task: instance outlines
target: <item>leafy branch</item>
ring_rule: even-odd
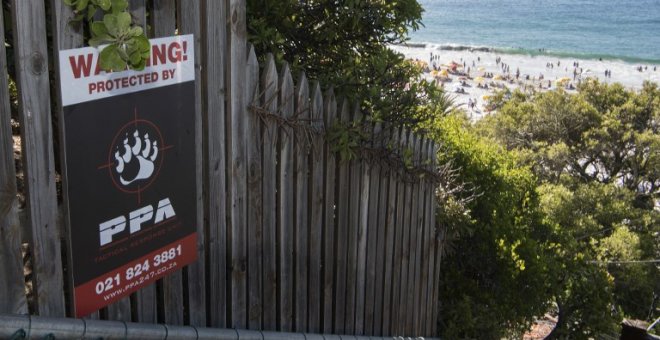
[[[115,70],[123,70],[129,68],[137,70],[143,70],[150,55],[150,44],[142,27],[134,24],[128,10],[128,0],[62,0],[65,4],[71,7],[76,15],[72,21],[77,22],[85,20],[89,22],[91,37],[88,42],[90,46],[96,47],[107,44],[100,53],[99,58],[100,67],[106,71]],[[103,15],[102,20],[96,20],[99,10]]]

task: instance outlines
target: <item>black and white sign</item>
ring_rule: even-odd
[[[98,49],[92,48],[60,51],[60,67],[64,121],[65,183],[67,187],[73,264],[74,302],[77,317],[81,317],[118,300],[168,274],[196,260],[196,193],[195,130],[194,41],[191,35],[151,40],[152,50],[149,65],[142,71],[103,72],[98,66]]]

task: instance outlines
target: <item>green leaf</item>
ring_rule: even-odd
[[[118,47],[117,49],[117,53],[121,59],[125,61],[126,63],[129,59],[129,55],[126,49],[121,47]]]
[[[76,2],[76,0],[63,0],[64,4],[68,6],[73,6]]]
[[[91,24],[90,28],[93,37],[108,36],[109,36],[109,33],[107,28],[104,22],[100,22],[96,21]]]
[[[136,27],[132,27],[129,32],[128,35],[134,37],[142,36],[144,33],[143,29],[139,26],[134,26]]]
[[[123,12],[125,12],[128,7],[128,1],[126,0],[111,0],[112,6],[112,13],[117,14]]]
[[[142,59],[139,63],[131,65],[131,67],[135,70],[139,71],[143,70],[146,66],[146,59]]]
[[[107,71],[114,70],[124,70],[126,67],[126,63],[124,59],[122,59],[118,52],[122,50],[115,44],[111,44],[102,50],[99,56],[99,61],[101,68]]]
[[[87,21],[92,21],[96,13],[97,9],[95,5],[91,4],[87,7]]]
[[[112,4],[111,0],[96,0],[97,5],[103,9],[105,11],[109,11],[111,8]]]
[[[91,38],[89,39],[88,44],[93,47],[97,47],[100,45],[108,43],[115,41],[112,37],[105,35],[106,36],[102,36]]]
[[[80,12],[87,8],[89,0],[78,0],[75,10],[78,12]]]
[[[150,50],[151,45],[148,39],[143,35],[142,36],[138,36],[131,39],[131,43],[135,45],[137,49],[138,50],[143,53],[147,52],[147,54]]]
[[[130,65],[135,65],[140,63],[143,59],[143,58],[140,52],[138,51],[133,51],[129,56],[129,60],[128,60]]]
[[[110,14],[105,14],[103,21],[110,35],[117,37],[123,36],[127,32],[129,31],[131,23],[131,18],[129,13],[123,12],[122,13]]]

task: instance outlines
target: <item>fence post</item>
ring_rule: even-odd
[[[29,230],[29,238],[33,257],[35,290],[37,298],[37,308],[39,315],[45,316],[62,317],[65,313],[63,278],[59,232],[57,226],[57,206],[51,116],[49,79],[44,2],[38,1],[12,0],[11,5],[18,91],[19,95],[19,114],[21,126]]]
[[[245,328],[247,321],[247,211],[246,133],[245,112],[246,107],[245,98],[245,73],[247,56],[246,45],[247,41],[246,22],[246,7],[245,0],[227,0],[229,26],[228,39],[228,68],[227,87],[228,95],[227,108],[230,121],[229,127],[230,155],[229,171],[230,215],[231,277],[231,328]]]
[[[216,0],[201,0],[201,7],[203,46],[202,50],[203,90],[203,115],[205,150],[206,162],[204,163],[207,188],[205,199],[205,211],[209,226],[207,245],[207,257],[210,276],[208,280],[208,308],[210,327],[227,327],[227,310],[228,306],[227,285],[227,262],[226,249],[228,241],[227,237],[226,172],[226,138],[225,102],[226,90],[225,86],[226,18],[225,2]]]
[[[425,231],[424,222],[425,205],[424,194],[427,183],[423,173],[417,176],[416,180],[418,184],[417,195],[417,204],[418,210],[415,216],[415,223],[417,235],[414,278],[413,315],[412,330],[411,334],[417,335],[421,335],[421,326],[420,321],[422,317],[422,307],[423,303],[421,300],[423,269],[423,264],[425,260],[424,254],[425,244],[424,233]],[[417,170],[423,170],[424,162],[424,152],[426,139],[422,137],[418,137],[416,146]]]
[[[407,296],[409,287],[408,282],[409,261],[410,257],[410,219],[412,207],[411,203],[411,195],[412,185],[407,177],[406,171],[404,168],[401,181],[403,189],[401,192],[402,201],[400,205],[402,213],[402,220],[400,226],[402,229],[402,235],[401,268],[399,280],[400,286],[399,298],[397,302],[397,317],[392,319],[398,324],[396,334],[401,335],[405,335],[406,330],[407,312],[408,303]],[[401,139],[401,151],[402,155],[409,153],[412,142],[412,137],[406,130]]]
[[[432,320],[432,334],[437,334],[438,328],[439,302],[438,304],[439,287],[441,263],[442,256],[444,251],[443,247],[446,228],[437,225],[435,211],[431,216],[431,224],[433,229],[434,241],[436,244],[435,263],[433,289],[433,296],[432,301],[433,305]],[[432,166],[434,171],[438,165],[437,158],[439,150],[439,146],[434,143],[432,149]],[[434,208],[434,212],[437,204],[437,199],[434,191],[434,193],[431,198],[432,205]]]
[[[207,325],[207,312],[206,303],[207,299],[206,268],[208,249],[206,245],[207,220],[205,218],[204,189],[208,186],[204,174],[204,149],[205,145],[203,141],[204,128],[202,121],[202,84],[204,80],[201,73],[202,67],[202,39],[200,9],[200,0],[194,0],[183,3],[177,0],[180,25],[179,30],[180,34],[193,34],[195,43],[194,48],[196,58],[195,63],[195,130],[196,162],[197,166],[196,173],[196,192],[197,210],[196,214],[197,228],[198,260],[190,265],[186,269],[188,306],[189,324],[202,327]],[[170,9],[167,9],[166,13],[170,13]],[[159,18],[164,14],[160,13]]]
[[[317,81],[312,87],[311,116],[312,134],[311,170],[310,187],[311,191],[309,212],[310,212],[309,274],[308,331],[312,333],[320,333],[321,313],[321,293],[322,289],[321,278],[322,265],[323,225],[324,192],[323,189],[324,182],[323,173],[324,169],[323,156],[323,139],[321,134],[323,130],[323,98],[321,91],[320,85]]]
[[[299,332],[306,332],[307,328],[308,276],[308,263],[309,249],[308,240],[310,227],[309,220],[309,146],[310,140],[306,130],[294,131],[294,147],[295,209],[295,225],[293,234],[295,247],[294,257],[295,269],[294,292],[294,306],[295,330]],[[309,84],[305,73],[301,72],[295,94],[295,116],[307,129],[310,117]]]
[[[384,173],[384,163],[379,157],[382,155],[384,146],[383,141],[384,132],[382,123],[379,122],[375,124],[372,136],[372,145],[375,155],[372,161],[371,176],[371,184],[369,220],[368,266],[367,287],[367,299],[365,317],[367,335],[379,335],[382,322],[382,311],[384,276],[385,243],[387,208],[386,204],[387,192],[387,177]]]
[[[293,300],[295,292],[294,287],[294,222],[294,150],[293,146],[294,140],[294,130],[290,127],[285,125],[280,128],[279,139],[279,181],[278,210],[279,274],[278,280],[279,286],[279,330],[288,332],[293,330],[293,315],[294,311]],[[289,66],[285,63],[281,71],[279,83],[280,93],[279,99],[282,118],[289,119],[294,116],[294,86]]]
[[[245,97],[246,108],[247,154],[247,207],[248,211],[247,216],[248,268],[248,320],[247,328],[255,330],[262,330],[262,311],[263,301],[262,297],[264,278],[262,269],[264,240],[262,229],[264,207],[263,202],[262,189],[263,183],[262,158],[263,142],[260,123],[256,112],[248,107],[251,106],[260,107],[259,80],[259,66],[254,48],[251,44],[248,49]]]
[[[324,146],[323,154],[325,166],[324,175],[325,179],[324,190],[323,227],[323,246],[322,273],[323,295],[321,315],[322,329],[323,333],[331,333],[333,329],[333,312],[335,292],[334,276],[335,262],[335,238],[337,227],[337,204],[336,199],[337,161],[336,154],[330,144],[328,134],[336,122],[337,112],[337,104],[333,90],[330,88],[325,95],[323,106],[324,132]]]
[[[23,314],[28,311],[24,287],[23,264],[21,250],[21,230],[18,215],[18,205],[16,179],[11,122],[11,114],[8,84],[6,49],[4,43],[0,47],[0,275],[4,280],[4,289],[0,289],[0,313],[8,313]],[[0,36],[4,36],[4,19],[0,15]]]
[[[345,324],[347,307],[346,304],[347,270],[348,239],[349,231],[349,199],[350,195],[349,168],[350,161],[341,155],[338,170],[338,179],[336,182],[338,187],[337,208],[337,218],[336,249],[335,254],[336,260],[335,264],[336,268],[335,285],[334,329],[334,333],[339,334],[344,334],[346,330]],[[350,112],[348,100],[344,99],[340,113],[340,122],[345,126],[350,125]]]
[[[362,229],[360,210],[363,197],[368,195],[368,190],[364,196],[364,187],[362,181],[362,162],[359,150],[358,153],[350,162],[350,187],[353,191],[349,197],[349,222],[348,245],[346,287],[346,318],[345,325],[347,333],[352,334],[356,333],[356,312],[358,308],[357,300],[358,282],[358,263],[359,245],[360,236],[365,233]],[[352,110],[352,125],[357,128],[361,128],[363,116],[356,103]]]
[[[276,192],[278,176],[277,167],[277,151],[278,131],[276,123],[271,120],[265,120],[262,132],[263,153],[262,170],[264,175],[263,180],[263,236],[264,240],[263,259],[264,278],[263,287],[263,329],[277,330],[277,297],[278,291],[277,280],[278,276],[277,227],[277,199]],[[278,98],[278,75],[273,55],[269,54],[266,58],[261,84],[261,100],[264,109],[269,113],[276,113],[279,107]]]
[[[400,226],[396,224],[397,214],[397,179],[395,170],[391,167],[386,170],[386,177],[388,192],[386,204],[387,206],[386,223],[387,227],[385,260],[383,302],[383,306],[382,325],[377,334],[388,335],[392,334],[392,329],[391,325],[393,322],[392,311],[396,306],[395,292],[399,291],[393,281],[398,277],[393,274],[397,266],[396,255],[397,245],[399,245],[400,230]],[[398,149],[400,135],[396,129],[390,127],[387,129],[388,135],[386,140],[388,152],[395,153]]]
[[[435,207],[433,204],[433,198],[435,194],[435,188],[437,184],[436,179],[430,179],[425,193],[426,201],[425,221],[427,230],[426,236],[427,248],[427,264],[425,286],[425,291],[423,299],[425,302],[423,325],[423,333],[428,336],[432,336],[431,323],[432,307],[435,303],[432,299],[433,294],[434,272],[435,254],[436,252],[435,247],[434,226],[432,223],[432,217],[435,213]],[[432,173],[435,173],[432,161],[432,155],[433,141],[429,139],[426,147],[425,154],[427,163],[425,168]]]

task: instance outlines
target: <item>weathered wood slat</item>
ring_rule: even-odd
[[[207,324],[206,294],[207,290],[206,279],[206,261],[207,257],[206,236],[208,230],[205,217],[204,191],[208,186],[208,182],[204,175],[206,171],[203,166],[205,162],[204,149],[204,129],[202,121],[202,81],[202,48],[200,6],[200,1],[177,1],[178,12],[180,25],[179,34],[193,34],[195,43],[194,47],[195,55],[195,133],[196,159],[197,163],[196,170],[196,193],[197,209],[196,213],[197,227],[197,238],[198,260],[186,268],[187,288],[186,292],[187,296],[189,324],[202,327]]]
[[[381,330],[383,317],[383,300],[385,268],[385,260],[387,251],[386,247],[388,207],[387,203],[388,195],[387,184],[388,186],[388,177],[385,168],[379,165],[377,174],[372,173],[372,178],[376,177],[379,188],[378,192],[378,203],[375,211],[377,239],[376,246],[373,256],[375,257],[375,266],[373,270],[375,275],[373,305],[373,323],[371,335],[378,336],[382,334]],[[375,127],[374,134],[375,141],[374,148],[382,149],[386,146],[387,131],[383,129],[382,123],[377,123]],[[366,292],[369,293],[369,288]]]
[[[406,282],[407,288],[405,291],[406,295],[405,300],[406,303],[405,308],[405,327],[404,334],[411,336],[415,334],[412,326],[414,322],[413,318],[415,306],[414,302],[415,278],[418,227],[417,218],[418,210],[419,206],[418,201],[418,195],[419,183],[417,178],[412,178],[412,183],[409,185],[410,189],[410,201],[411,203],[409,211],[409,223],[408,225],[410,236],[408,248],[408,269]],[[417,136],[411,133],[409,147],[412,152],[412,165],[417,165],[417,160],[419,140]]]
[[[336,181],[337,169],[337,156],[327,138],[327,135],[336,122],[337,116],[337,104],[333,90],[330,89],[326,92],[323,110],[324,117],[324,131],[326,135],[324,142],[324,161],[325,165],[324,176],[325,181],[324,190],[323,225],[323,258],[322,262],[323,270],[323,297],[321,321],[322,321],[322,332],[328,334],[333,332],[333,310],[335,301],[334,297],[335,287],[334,281],[335,259],[335,238],[337,226],[337,206],[336,195],[337,185]]]
[[[295,150],[294,164],[295,192],[295,219],[294,236],[295,248],[294,261],[295,265],[294,298],[294,306],[295,330],[299,332],[307,332],[308,277],[308,265],[309,249],[308,245],[309,231],[309,167],[309,136],[301,133],[294,132],[295,136],[294,144]],[[307,125],[310,118],[309,85],[306,75],[303,71],[298,79],[295,96],[295,117]]]
[[[230,121],[230,127],[229,140],[231,144],[230,151],[229,175],[230,183],[230,204],[231,276],[231,328],[244,329],[247,323],[247,201],[246,137],[247,135],[245,119],[246,113],[245,93],[246,45],[247,34],[246,27],[246,12],[245,0],[228,0],[228,17],[229,23],[228,42],[228,65],[227,91],[228,95],[227,108]]]
[[[250,45],[248,52],[246,82],[246,102],[247,108],[246,112],[247,148],[247,180],[248,200],[247,207],[248,211],[247,218],[248,236],[248,280],[249,284],[248,291],[248,329],[262,330],[262,291],[263,273],[262,266],[263,256],[262,251],[264,242],[262,224],[263,210],[262,185],[262,142],[261,125],[256,111],[249,108],[253,106],[260,107],[259,88],[259,66],[254,48]]]
[[[399,317],[394,319],[398,322],[397,334],[402,335],[407,335],[406,330],[408,311],[408,293],[410,277],[409,278],[410,258],[410,249],[411,229],[410,219],[412,207],[409,203],[412,198],[412,184],[408,182],[404,182],[404,202],[402,227],[403,231],[402,244],[401,273],[400,282],[399,309]],[[403,150],[410,150],[412,143],[412,136],[407,134],[406,137],[401,139],[404,143]]]
[[[416,205],[418,210],[414,215],[415,219],[416,237],[414,274],[413,299],[413,314],[411,334],[420,335],[421,331],[419,327],[420,314],[421,310],[421,304],[420,300],[421,296],[421,278],[423,255],[424,255],[423,248],[424,241],[423,240],[424,222],[423,218],[424,210],[424,195],[423,197],[425,183],[422,178],[417,177],[417,201]],[[418,138],[415,146],[415,150],[417,161],[417,166],[421,167],[423,163],[422,151],[423,147],[426,142],[423,138]]]
[[[366,286],[367,256],[368,224],[369,211],[370,203],[373,199],[370,188],[371,183],[370,179],[371,171],[364,157],[360,157],[359,161],[360,167],[360,176],[361,188],[359,208],[359,224],[357,244],[356,288],[355,315],[355,334],[361,335],[365,334],[365,308]],[[362,114],[360,107],[356,105],[354,117],[359,118],[359,123],[361,127],[361,131],[366,134],[370,134],[372,125],[366,122],[366,118]]]
[[[57,227],[57,208],[54,159],[53,155],[49,78],[46,32],[46,21],[44,3],[39,1],[12,0],[11,4],[12,24],[15,52],[17,86],[19,94],[19,118],[21,126],[21,136],[23,152],[29,231],[28,239],[30,243],[33,259],[33,271],[38,313],[42,316],[65,317],[65,306],[63,294],[63,277],[60,244],[60,237]]]
[[[416,308],[417,312],[417,316],[415,319],[415,334],[424,335],[423,329],[426,303],[425,298],[425,289],[426,285],[425,280],[427,276],[428,262],[427,239],[428,241],[427,228],[428,222],[425,217],[427,213],[427,195],[428,177],[422,176],[420,183],[419,201],[420,207],[419,213],[420,227],[420,239],[419,243],[421,248],[420,253],[419,265],[417,283],[417,294],[415,298],[417,302]],[[420,147],[420,167],[425,168],[427,160],[426,155],[427,146],[429,142],[427,138],[423,138]]]
[[[368,200],[368,189],[365,195],[364,190],[362,172],[363,163],[359,154],[350,161],[350,188],[354,191],[349,197],[349,224],[347,261],[346,290],[346,311],[345,330],[348,334],[352,334],[356,333],[356,313],[358,308],[357,299],[357,292],[359,283],[358,268],[359,241],[362,234],[367,234],[362,229],[360,211],[362,199]],[[356,104],[352,111],[352,124],[357,127],[361,124],[363,117],[358,105]]]
[[[148,286],[143,288],[135,294],[136,306],[136,318],[138,322],[145,323],[157,323],[157,303],[156,284],[152,284]]]
[[[321,294],[322,286],[321,282],[323,239],[324,180],[323,175],[325,167],[323,161],[323,152],[324,146],[321,134],[324,126],[323,121],[323,97],[321,91],[320,85],[317,81],[312,87],[311,114],[311,121],[312,129],[314,133],[312,137],[310,191],[311,189],[310,204],[310,219],[309,224],[310,228],[309,243],[309,291],[308,295],[309,299],[308,318],[308,332],[313,333],[321,333]]]
[[[176,16],[177,2],[174,0],[157,0],[153,2],[153,9],[150,17],[151,21],[151,26],[154,37],[166,37],[174,35],[176,30]],[[187,1],[186,6],[198,6],[199,1]],[[192,4],[192,2],[197,2],[197,4]]]
[[[396,305],[395,292],[398,291],[395,287],[393,280],[398,280],[397,276],[392,277],[397,264],[395,260],[396,245],[400,244],[398,237],[400,237],[400,225],[396,225],[397,213],[397,178],[393,169],[388,169],[384,176],[388,186],[386,223],[387,227],[386,238],[386,245],[384,271],[384,282],[382,323],[380,335],[392,335],[391,323],[393,323],[392,312]],[[399,144],[399,139],[400,135],[398,131],[392,128],[388,128],[388,137],[389,145],[394,151]]]
[[[263,175],[263,236],[264,240],[263,257],[264,278],[263,287],[263,329],[275,330],[278,324],[277,315],[277,296],[278,292],[277,281],[278,254],[276,245],[278,237],[277,220],[278,216],[276,206],[277,201],[276,192],[278,176],[277,167],[277,149],[278,131],[276,123],[271,120],[266,120],[262,129],[263,152],[263,161],[262,165]],[[266,112],[274,113],[278,112],[278,75],[273,56],[268,54],[261,82],[261,101]]]
[[[369,181],[369,190],[367,206],[363,214],[367,216],[367,231],[365,241],[366,250],[365,259],[366,276],[365,280],[364,317],[364,335],[373,335],[375,302],[376,298],[377,257],[377,251],[379,231],[381,227],[378,220],[379,209],[378,205],[380,202],[379,196],[380,182],[380,165],[375,162],[366,163],[365,170],[369,174],[365,179]],[[371,148],[378,148],[377,139],[383,127],[379,124],[369,131],[372,143]],[[366,203],[362,200],[363,205]]]
[[[163,301],[162,313],[164,324],[181,325],[184,323],[183,310],[184,300],[183,302],[182,287],[182,271],[179,270],[174,273],[166,277],[162,281],[162,294],[164,298]]]
[[[432,334],[438,334],[438,329],[439,301],[438,302],[439,288],[439,284],[441,272],[441,261],[443,253],[444,234],[446,233],[446,229],[442,226],[436,225],[436,214],[431,214],[431,225],[434,226],[434,237],[436,245],[435,263],[433,289],[433,296],[432,301],[433,305],[432,320]],[[434,142],[432,156],[432,164],[434,168],[438,166],[437,155],[439,148]],[[436,208],[436,196],[432,195],[432,206]]]
[[[424,240],[425,244],[422,281],[423,283],[422,295],[421,299],[423,312],[421,318],[421,334],[428,336],[432,336],[431,332],[429,328],[430,321],[429,314],[430,316],[431,296],[432,270],[434,261],[433,240],[433,227],[431,224],[431,215],[434,211],[434,208],[431,204],[431,197],[434,192],[434,183],[430,178],[425,186],[424,198],[425,196],[425,206],[424,221],[425,233]],[[432,172],[431,161],[431,147],[432,141],[428,139],[424,149],[425,169]]]
[[[406,334],[413,335],[414,333],[414,311],[416,306],[414,301],[416,277],[415,276],[417,252],[418,226],[417,216],[419,209],[418,195],[419,185],[418,177],[413,177],[412,180],[411,200],[410,231],[410,252],[408,278],[408,285],[407,294],[408,292],[406,311]],[[419,137],[411,132],[411,137],[412,143],[410,147],[412,151],[412,160],[413,166],[417,166],[418,162]]]
[[[227,218],[227,204],[226,197],[227,187],[225,170],[227,165],[226,158],[225,82],[226,16],[225,2],[214,0],[201,0],[202,35],[213,39],[204,38],[202,48],[203,90],[203,111],[204,139],[206,143],[206,164],[205,174],[207,185],[205,210],[209,226],[207,245],[209,274],[208,283],[208,300],[209,326],[222,328],[227,327],[227,310],[229,300],[227,294],[227,261],[226,250],[228,239],[226,222]]]
[[[53,55],[54,65],[59,65],[59,51],[69,49],[80,47],[83,45],[83,38],[81,30],[81,25],[76,26],[70,23],[75,15],[71,7],[66,5],[60,1],[52,0],[50,4],[52,9],[53,40],[54,48],[52,49]],[[67,268],[71,268],[73,263],[71,247],[69,211],[68,204],[68,187],[66,182],[67,176],[66,155],[66,151],[64,147],[60,147],[60,167],[63,180],[62,191],[63,198],[62,217],[59,221],[64,222],[58,228],[65,241],[63,246],[66,247],[66,264]],[[60,98],[62,90],[60,86],[56,86],[57,106],[59,129],[58,134],[60,146],[64,146],[64,117]],[[65,282],[66,288],[70,297],[73,290],[73,270],[68,270]],[[73,303],[69,303],[68,315],[73,315]],[[56,77],[55,81],[59,84],[59,69],[55,70]]]
[[[336,258],[335,267],[335,286],[334,331],[335,334],[344,334],[347,332],[345,326],[347,305],[346,307],[346,289],[348,245],[349,225],[349,211],[350,183],[349,179],[350,171],[350,162],[345,159],[340,159],[338,170],[338,178],[337,183],[338,187],[337,208],[337,231],[335,241],[335,254]],[[350,110],[348,101],[344,99],[339,116],[341,123],[348,125],[350,121]]]
[[[293,330],[293,316],[294,308],[293,303],[294,293],[294,229],[294,181],[294,137],[292,128],[283,125],[279,133],[279,181],[278,210],[279,272],[278,280],[279,284],[279,330],[288,332]],[[294,114],[294,90],[293,81],[288,64],[285,64],[282,69],[279,82],[280,94],[279,100],[281,113],[284,118],[291,118]]]
[[[11,128],[11,114],[8,81],[5,44],[1,44],[0,49],[0,277],[2,277],[4,289],[0,289],[0,313],[25,314],[28,310],[24,289],[23,264],[21,250],[21,231],[18,214],[18,204],[12,133]],[[0,36],[4,36],[4,18],[0,15]]]

